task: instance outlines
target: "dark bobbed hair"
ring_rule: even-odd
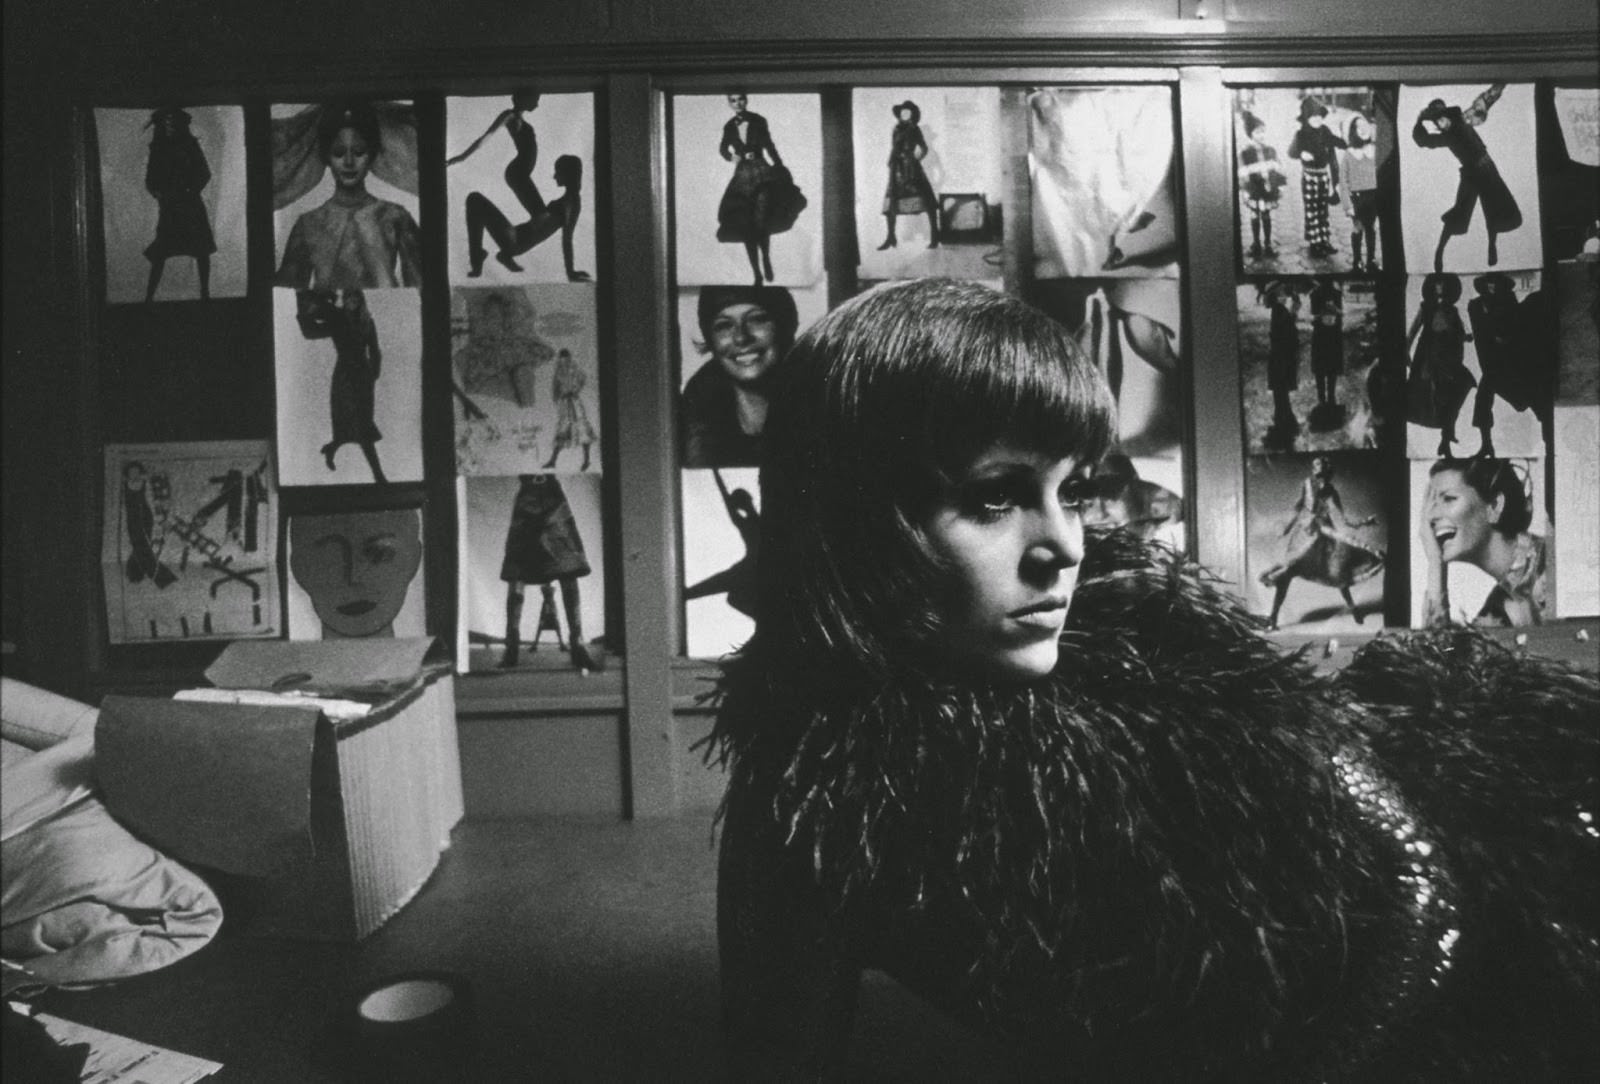
[[[345,128],[354,129],[367,143],[370,155],[375,158],[382,152],[381,132],[376,110],[371,102],[359,99],[342,99],[327,103],[319,117],[316,136],[318,153],[323,161],[327,161],[333,141],[339,131]]]
[[[557,157],[554,163],[554,175],[560,183],[581,184],[584,168],[582,159],[576,155],[564,154]],[[568,177],[567,181],[560,181],[563,176]]]
[[[799,324],[795,299],[786,287],[766,285],[712,285],[701,288],[697,302],[697,321],[702,344],[710,344],[712,326],[720,311],[734,304],[748,304],[760,306],[774,321],[780,352],[786,352],[794,342]]]
[[[1497,497],[1503,500],[1501,515],[1493,527],[1502,534],[1512,538],[1528,529],[1533,519],[1532,501],[1526,473],[1508,460],[1491,457],[1475,457],[1467,460],[1442,459],[1435,462],[1430,469],[1430,478],[1448,471],[1459,473],[1465,483],[1475,490],[1485,503],[1492,503]]]
[[[1111,446],[1115,431],[1115,406],[1103,375],[1077,347],[1067,328],[1020,300],[976,284],[943,279],[923,279],[884,284],[841,305],[804,333],[778,369],[765,428],[757,631],[746,653],[776,652],[785,666],[824,667],[832,678],[871,677],[932,663],[926,648],[937,638],[951,580],[918,526],[948,485],[991,445],[1004,440],[1022,449],[1097,462]]]

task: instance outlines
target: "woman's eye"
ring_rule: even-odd
[[[1022,499],[1016,491],[1016,487],[1004,481],[987,483],[980,483],[969,487],[963,495],[961,503],[963,513],[979,520],[991,520],[999,518],[1020,504]]]
[[[1064,508],[1080,511],[1100,496],[1100,488],[1091,479],[1073,479],[1061,487],[1058,498]]]
[[[396,551],[394,546],[386,543],[373,542],[367,544],[364,548],[364,554],[368,562],[374,564],[386,563],[395,559]]]

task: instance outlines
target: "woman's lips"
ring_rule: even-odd
[[[363,616],[377,607],[375,602],[365,599],[358,599],[338,606],[337,611],[344,616],[351,617]]]
[[[1058,631],[1063,624],[1067,605],[1066,599],[1052,597],[1014,611],[1009,616],[1019,624],[1051,631]]]

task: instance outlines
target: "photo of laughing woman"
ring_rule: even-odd
[[[864,972],[881,971],[936,1010],[988,1037],[996,1078],[1095,1081],[1473,1080],[1582,1078],[1594,1062],[1600,994],[1600,839],[1585,818],[1600,778],[1600,684],[1593,675],[1463,630],[1377,638],[1335,679],[1261,635],[1260,622],[1179,555],[1121,532],[1085,533],[1097,465],[1116,433],[1111,392],[1063,326],[1016,298],[968,282],[922,279],[885,284],[845,302],[806,330],[781,366],[767,420],[753,636],[724,665],[710,752],[730,770],[721,816],[717,914],[726,1069],[733,1080],[870,1078],[850,1048],[858,1016],[868,1030],[882,1001],[861,995]]]

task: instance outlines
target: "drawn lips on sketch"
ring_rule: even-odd
[[[338,612],[349,617],[356,617],[364,615],[376,608],[376,603],[366,599],[359,599],[337,606]]]

